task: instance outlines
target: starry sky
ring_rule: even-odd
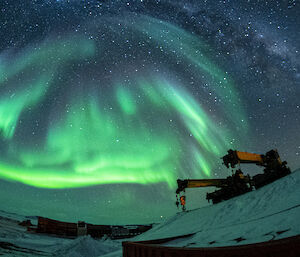
[[[231,148],[249,152],[264,153],[275,147],[292,170],[299,168],[300,144],[300,30],[300,4],[296,1],[101,1],[63,0],[18,1],[1,1],[0,10],[0,209],[27,215],[38,215],[68,221],[84,220],[98,224],[129,224],[158,222],[177,212],[175,201],[176,179],[181,178],[218,178],[227,176],[232,172],[222,165],[220,158]],[[206,205],[205,192],[213,189],[197,189],[187,193],[189,209]],[[247,166],[244,170],[252,175],[263,170]]]

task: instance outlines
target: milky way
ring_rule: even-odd
[[[221,165],[220,157],[230,148],[263,152],[270,147],[280,147],[286,151],[293,151],[290,156],[299,154],[299,149],[291,150],[286,143],[291,141],[291,131],[287,131],[284,142],[279,140],[278,119],[284,128],[288,120],[298,121],[299,107],[296,103],[299,64],[291,53],[299,54],[295,44],[287,45],[283,53],[278,47],[280,41],[272,48],[271,37],[239,17],[239,10],[233,14],[221,13],[217,3],[215,11],[205,2],[203,7],[193,4],[184,6],[165,2],[153,4],[112,2],[106,5],[91,2],[88,6],[78,2],[45,2],[40,5],[32,5],[36,14],[46,14],[35,21],[37,30],[25,39],[30,32],[21,31],[14,39],[15,43],[5,43],[0,54],[0,176],[5,187],[18,187],[24,196],[23,203],[30,201],[36,213],[53,217],[77,219],[86,214],[79,204],[76,216],[69,214],[79,193],[91,211],[89,219],[95,221],[97,211],[103,213],[106,222],[110,222],[110,212],[123,210],[125,203],[130,217],[130,209],[155,199],[142,213],[144,217],[136,215],[140,220],[151,220],[173,211],[172,200],[177,178],[212,178],[229,174]],[[59,215],[54,213],[55,205],[60,206],[64,202],[70,202]],[[16,14],[15,6],[8,5],[1,12]],[[131,221],[126,215],[116,214],[116,219],[121,222]],[[286,80],[286,87],[280,91],[275,85]],[[152,216],[147,210],[157,204],[157,210]],[[38,206],[42,201],[51,201],[50,207]],[[9,208],[13,210],[21,199],[15,199]],[[166,202],[168,207],[159,211]],[[8,191],[1,201],[9,197]],[[276,103],[280,99],[282,107]],[[273,118],[274,124],[268,125]]]

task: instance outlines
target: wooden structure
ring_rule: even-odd
[[[36,232],[39,233],[55,234],[56,235],[71,237],[76,237],[77,235],[77,223],[62,222],[60,221],[55,220],[42,217],[38,217],[38,223]]]
[[[175,239],[191,236],[191,235],[156,240],[135,242],[122,242],[123,250],[123,257],[162,257],[160,256],[169,257],[179,256],[182,257],[240,257],[238,256],[249,257],[296,257],[300,256],[300,235],[282,239],[253,244],[242,245],[238,246],[218,247],[196,248],[169,247],[159,245]]]
[[[52,219],[42,217],[38,217],[38,224],[35,232],[40,233],[53,234],[55,235],[74,238],[78,236],[89,235],[95,238],[102,238],[105,234],[113,239],[117,239],[128,238],[138,235],[152,228],[152,225],[137,225],[123,226],[101,225],[95,225],[87,223],[80,221],[77,223],[64,222]],[[30,227],[28,226],[28,231],[35,231]]]
[[[105,235],[110,236],[112,232],[111,226],[109,225],[99,225],[87,224],[87,234],[90,235],[95,238],[101,238]]]

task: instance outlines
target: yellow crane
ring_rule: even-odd
[[[187,188],[212,187],[221,188],[211,193],[207,193],[206,198],[209,202],[211,199],[214,204],[251,191],[253,186],[257,189],[291,173],[290,169],[286,166],[287,162],[286,161],[282,162],[277,150],[271,150],[264,154],[259,154],[239,151],[230,149],[228,150],[228,154],[222,157],[224,166],[233,168],[242,163],[255,164],[264,167],[264,173],[255,175],[252,179],[249,175],[245,176],[241,170],[237,169],[232,175],[222,179],[193,179],[177,180],[176,199],[177,197],[176,205],[179,206],[178,195],[184,211],[185,209],[185,195],[179,195]]]

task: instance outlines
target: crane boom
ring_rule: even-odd
[[[233,150],[229,149],[231,150],[228,150],[228,154],[222,157],[223,161],[223,162],[227,168],[229,168],[229,164],[232,168],[234,168],[236,164],[243,163],[252,163],[263,166],[264,162],[264,155],[252,153]]]
[[[177,181],[178,187],[176,191],[177,196],[179,194],[187,188],[208,187],[216,187],[221,189],[211,193],[207,193],[206,199],[209,201],[211,200],[215,203],[219,202],[244,193],[252,190],[251,182],[249,175],[245,176],[241,170],[236,170],[236,172],[230,176],[224,179],[188,179],[182,180],[178,179]]]
[[[252,153],[246,152],[236,151],[237,158],[238,158],[240,162],[245,163],[253,163],[262,164],[263,162],[263,156],[259,154]]]
[[[265,154],[258,154],[238,151],[230,149],[228,150],[228,154],[222,157],[224,165],[228,168],[230,167],[233,168],[238,164],[243,163],[252,163],[264,167],[264,174],[258,174],[254,176],[252,180],[253,180],[252,184],[254,185],[256,189],[263,186],[291,173],[290,169],[286,166],[287,162],[285,161],[282,162],[279,155],[277,150],[275,149],[269,151]]]
[[[224,166],[234,168],[236,165],[242,163],[249,163],[264,167],[264,173],[255,175],[252,178],[248,175],[244,175],[242,171],[238,169],[230,176],[224,179],[193,179],[177,180],[178,187],[176,191],[177,202],[176,203],[178,207],[178,195],[187,188],[208,187],[216,187],[220,189],[210,193],[207,193],[206,198],[209,202],[211,199],[214,204],[251,191],[253,186],[257,189],[291,173],[290,169],[286,166],[287,162],[281,160],[277,150],[271,150],[264,154],[259,154],[239,151],[230,149],[228,150],[228,154],[222,157]],[[184,198],[183,210],[185,210],[185,196],[179,196]]]
[[[176,191],[177,195],[178,194],[182,191],[183,191],[187,188],[207,187],[213,186],[216,187],[221,187],[226,186],[226,179],[188,179],[182,180],[178,179],[177,182],[178,187]]]
[[[230,149],[229,151],[228,149],[228,154],[222,157],[223,161],[223,162],[228,169],[230,164],[231,168],[234,168],[236,164],[243,163],[251,163],[266,167],[267,168],[275,168],[280,167],[285,164],[281,160],[277,150],[271,150],[264,155],[265,154],[260,154],[245,152]]]

